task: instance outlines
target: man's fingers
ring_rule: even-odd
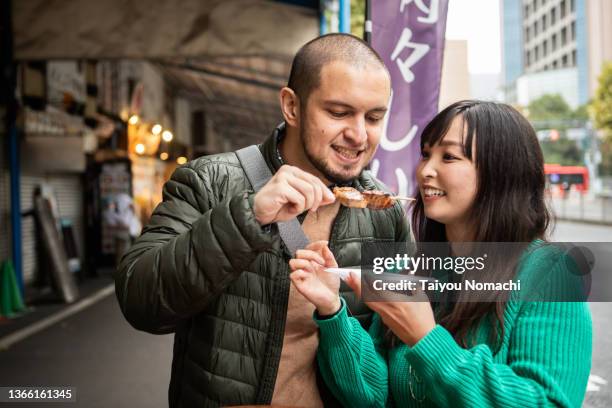
[[[292,187],[301,194],[304,198],[304,210],[308,210],[312,208],[315,204],[316,195],[314,186],[302,179],[296,177],[288,176],[286,180],[287,184]]]
[[[305,202],[305,197],[299,192],[291,186],[284,186],[282,194],[286,201],[286,205],[289,205],[290,208],[287,212],[294,216],[304,211],[306,203]],[[280,221],[285,221],[284,219]]]
[[[317,177],[311,174],[296,167],[293,167],[291,170],[294,175],[308,182],[312,185],[316,187],[317,191],[319,191],[321,195],[320,201],[318,203],[317,207],[323,205],[327,205],[333,203],[335,200],[335,196],[327,186]]]
[[[326,186],[324,186],[324,190],[323,191],[324,193],[322,201],[322,205],[328,205],[334,203],[336,200],[336,198],[332,191]]]
[[[318,209],[321,205],[323,197],[323,192],[321,188],[320,183],[310,183],[313,187],[314,196],[314,200],[313,205],[310,210],[313,212],[317,211]]]

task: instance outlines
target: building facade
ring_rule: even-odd
[[[612,61],[612,26],[610,23],[612,20],[612,1],[606,0],[587,0],[587,31],[589,40],[588,45],[588,90],[590,96],[594,95],[598,85],[598,79],[603,63]]]
[[[610,41],[602,38],[605,30],[609,30],[603,23],[605,14],[612,18],[610,2],[585,0],[501,0],[504,84],[506,102],[524,105],[545,94],[561,94],[569,105],[575,108],[588,102],[593,93],[593,78],[601,68],[601,61],[605,59],[602,49],[609,46]],[[599,61],[594,60],[594,49],[599,53]]]

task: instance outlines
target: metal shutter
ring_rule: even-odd
[[[23,275],[24,283],[30,283],[34,279],[37,266],[35,220],[33,216],[22,217],[22,243]],[[22,212],[31,210],[33,207],[33,195],[36,187],[45,181],[44,177],[40,176],[22,174],[20,180],[20,192],[21,208]]]
[[[79,247],[79,254],[83,254],[82,244],[85,238],[83,215],[83,189],[81,175],[77,174],[68,175],[52,175],[44,176],[22,175],[21,180],[21,199],[22,211],[33,209],[33,196],[35,189],[44,181],[52,187],[58,204],[58,210],[61,218],[66,218],[71,220],[75,230]],[[23,244],[22,248],[24,282],[29,283],[34,279],[37,265],[35,222],[33,217],[24,217],[22,223],[22,238]]]
[[[83,208],[83,198],[84,194],[83,190],[82,177],[80,174],[61,175],[54,175],[47,178],[47,182],[53,187],[58,203],[58,209],[61,218],[69,219],[71,221],[76,234],[76,243],[78,251],[82,258],[84,253],[85,231]],[[80,263],[83,264],[83,258]]]

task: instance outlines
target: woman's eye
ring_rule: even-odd
[[[430,156],[429,152],[423,151],[421,151],[421,157],[425,159],[425,158],[429,158],[429,154]]]
[[[443,155],[445,161],[446,160],[454,160],[458,159],[457,157],[447,153]]]

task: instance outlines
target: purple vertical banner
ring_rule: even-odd
[[[446,17],[448,8],[448,0],[373,0],[370,2],[372,25],[372,46],[382,57],[391,74],[392,90],[391,100],[378,150],[371,164],[372,172],[396,192],[401,195],[411,195],[416,191],[415,170],[420,158],[420,136],[424,126],[437,114],[445,38]]]

